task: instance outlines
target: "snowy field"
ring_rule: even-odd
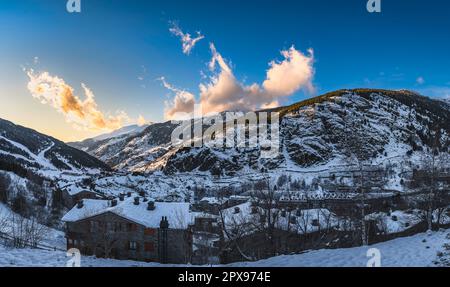
[[[368,250],[372,248],[377,248],[381,254],[381,267],[430,267],[435,266],[434,262],[438,259],[438,253],[442,252],[444,243],[450,243],[450,230],[443,230],[430,234],[419,234],[411,237],[401,238],[390,241],[377,244],[367,247],[360,247],[345,249],[311,251],[307,253],[296,255],[280,256],[256,262],[246,263],[237,263],[228,265],[234,267],[366,267],[369,259],[367,255]]]
[[[381,254],[381,263],[382,267],[428,267],[437,266],[433,263],[438,260],[438,253],[443,251],[443,245],[450,242],[449,236],[450,230],[444,230],[430,234],[421,234],[410,237],[398,239],[366,247],[361,247],[345,249],[313,251],[299,255],[281,256],[256,262],[246,263],[238,263],[227,265],[227,267],[365,267],[368,261],[367,252],[369,248],[376,248],[380,250]],[[66,256],[66,252],[56,251],[47,251],[28,249],[8,249],[0,246],[0,267],[65,267],[70,258]],[[155,263],[146,263],[130,261],[123,261],[107,259],[99,259],[92,257],[87,257],[81,256],[81,267],[170,267],[175,265],[163,265]]]
[[[32,249],[11,249],[0,247],[0,267],[66,267],[67,263],[73,258],[66,256],[66,252],[56,251],[48,251]],[[92,257],[86,257],[82,256],[80,264],[81,267],[157,267],[162,265],[154,263],[154,264],[129,261],[123,261],[107,259],[99,259]]]

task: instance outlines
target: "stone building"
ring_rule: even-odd
[[[87,187],[81,186],[78,184],[71,184],[60,188],[62,189],[61,190],[61,196],[62,204],[66,207],[70,209],[74,207],[76,204],[78,202],[85,199],[104,199],[101,195],[97,193],[92,190],[89,190]]]
[[[192,231],[191,216],[188,203],[177,203],[155,202],[142,197],[126,197],[122,195],[119,199],[109,200],[96,200],[86,199],[80,202],[61,219],[66,223],[66,230],[67,248],[78,248],[83,255],[95,255],[99,257],[113,258],[123,260],[131,260],[178,264],[190,263],[192,252]]]

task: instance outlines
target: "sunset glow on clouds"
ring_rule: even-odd
[[[176,95],[172,100],[164,102],[166,106],[165,109],[165,119],[177,119],[177,113],[190,113],[193,111],[195,103],[195,96],[189,92],[175,88],[175,87],[168,83],[164,77],[161,77],[160,80],[165,88],[172,92]]]
[[[66,121],[71,124],[77,129],[93,131],[112,131],[120,128],[126,123],[131,121],[127,114],[122,111],[117,112],[114,116],[105,114],[99,110],[93,92],[84,84],[81,85],[85,97],[84,101],[74,94],[74,89],[70,86],[62,79],[56,76],[53,76],[46,72],[37,73],[31,69],[26,71],[29,79],[27,87],[33,97],[39,100],[43,104],[47,104],[53,107],[55,110],[64,115]]]
[[[283,57],[283,61],[273,61],[269,63],[269,68],[266,73],[266,78],[262,85],[255,83],[248,85],[243,84],[237,80],[231,68],[213,44],[211,42],[210,47],[212,58],[209,64],[209,69],[213,73],[208,82],[199,84],[200,94],[198,103],[201,105],[203,114],[207,114],[226,111],[246,111],[279,106],[279,100],[284,97],[288,97],[301,90],[311,93],[314,93],[313,77],[314,79],[314,55],[312,49],[308,50],[308,54],[304,54],[293,46],[287,50],[281,51]],[[166,108],[165,119],[174,119],[174,115],[178,113],[187,113],[191,112],[195,103],[195,96],[183,90],[176,89],[169,84],[163,78],[163,85],[174,94],[174,98]]]
[[[179,26],[175,23],[171,22],[171,27],[169,30],[172,34],[180,38],[182,45],[183,53],[187,55],[189,55],[194,47],[200,40],[204,39],[204,36],[199,32],[197,32],[197,37],[193,38],[192,37],[189,33],[184,33]]]

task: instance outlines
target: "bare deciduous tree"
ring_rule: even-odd
[[[354,176],[353,184],[355,187],[356,191],[359,195],[359,202],[358,207],[360,211],[359,227],[361,235],[361,241],[364,246],[368,245],[368,239],[366,217],[366,192],[367,186],[364,185],[368,182],[365,177],[365,165],[367,165],[369,154],[367,149],[368,143],[368,138],[364,135],[363,130],[364,119],[357,115],[352,110],[345,111],[343,136],[344,138],[342,147],[342,151],[351,170],[355,165],[357,169],[357,177]]]
[[[7,203],[9,199],[10,195],[9,193],[9,189],[11,182],[10,177],[6,174],[0,173],[0,203]]]
[[[105,258],[111,258],[113,254],[113,250],[119,246],[120,241],[121,237],[125,231],[123,230],[124,226],[108,222],[102,221],[90,221],[90,227],[91,231],[89,236],[87,239],[88,245],[93,247],[92,253],[96,255],[102,256]]]
[[[4,211],[0,210],[0,234],[3,233],[5,233],[7,231],[8,221],[8,217]]]
[[[48,233],[49,229],[48,227],[39,223],[40,221],[39,217],[42,215],[38,214],[37,215],[28,219],[19,215],[13,212],[9,217],[7,230],[10,237],[12,238],[14,247],[19,248],[32,247],[34,248],[39,246],[45,238]]]
[[[440,180],[441,175],[444,175],[444,171],[449,163],[449,156],[448,152],[440,152],[440,139],[441,137],[439,132],[433,131],[430,132],[431,142],[431,146],[422,153],[420,164],[420,170],[416,170],[413,176],[413,187],[417,188],[423,192],[417,203],[418,207],[423,211],[424,219],[427,223],[428,230],[433,230],[433,222],[436,222],[438,228],[440,224],[442,216],[447,210],[448,204],[450,200],[448,191],[449,187],[445,180]]]

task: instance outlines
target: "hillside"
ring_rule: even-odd
[[[11,171],[21,176],[30,171],[45,177],[54,178],[63,172],[91,173],[100,170],[109,170],[108,166],[99,160],[92,156],[75,148],[69,146],[58,140],[35,131],[31,129],[16,125],[6,120],[0,119],[0,170]]]

